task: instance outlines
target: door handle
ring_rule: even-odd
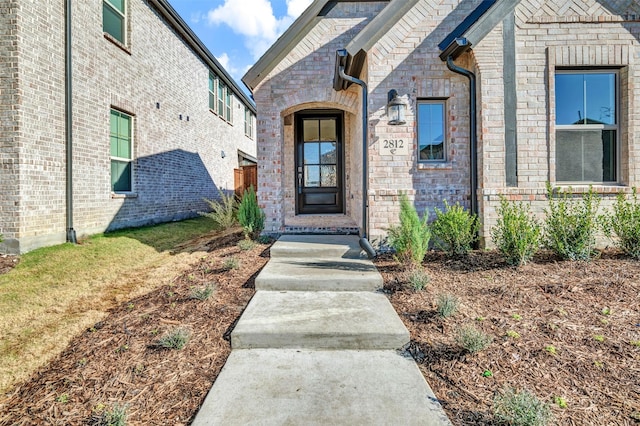
[[[302,185],[303,177],[302,172],[299,172],[298,175],[298,194],[302,194]]]

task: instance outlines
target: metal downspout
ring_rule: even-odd
[[[72,153],[73,141],[72,126],[73,122],[72,111],[72,4],[72,0],[65,0],[65,128],[66,150],[66,236],[67,242],[77,243],[76,233],[73,226],[73,157]]]
[[[357,84],[362,87],[362,114],[363,150],[362,158],[363,176],[362,184],[363,188],[362,192],[363,196],[362,209],[362,224],[361,237],[359,241],[360,246],[367,254],[370,259],[375,258],[376,252],[367,239],[368,229],[368,89],[365,82],[352,76],[347,75],[344,71],[344,65],[339,66],[339,73],[340,77],[347,81]]]
[[[469,108],[470,122],[470,173],[471,195],[470,205],[472,214],[478,215],[478,203],[477,198],[478,182],[477,159],[477,140],[476,95],[476,75],[471,71],[458,66],[453,61],[453,55],[448,55],[446,60],[447,66],[453,72],[466,76],[470,82],[469,90],[470,104]]]

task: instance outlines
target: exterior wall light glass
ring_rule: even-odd
[[[400,98],[396,90],[390,90],[388,93],[388,102],[387,107],[388,125],[401,125],[406,124],[405,112],[406,108],[406,102]]]

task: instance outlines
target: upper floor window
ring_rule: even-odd
[[[128,192],[132,191],[132,168],[133,148],[132,131],[133,117],[125,113],[112,109],[110,113],[110,143],[111,165],[111,188],[113,192]]]
[[[232,91],[221,81],[217,75],[210,73],[209,78],[209,108],[215,113],[230,123],[232,122]]]
[[[446,160],[445,149],[445,100],[423,100],[418,102],[417,109],[418,145],[418,162],[441,162]]]
[[[126,43],[126,0],[103,0],[103,31],[114,37],[115,39],[124,44]]]
[[[598,183],[617,181],[618,142],[619,129],[618,120],[618,97],[617,93],[618,75],[616,71],[561,70],[556,72],[555,78],[556,146],[556,180],[560,182]]]
[[[245,121],[244,120],[245,130],[245,135],[252,139],[254,138],[254,126],[255,116],[251,110],[247,107],[245,105],[245,113],[244,117]]]

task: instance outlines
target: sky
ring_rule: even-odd
[[[237,82],[240,87],[246,88],[240,79],[245,73],[310,4],[313,0],[168,0],[171,5],[223,66]]]

